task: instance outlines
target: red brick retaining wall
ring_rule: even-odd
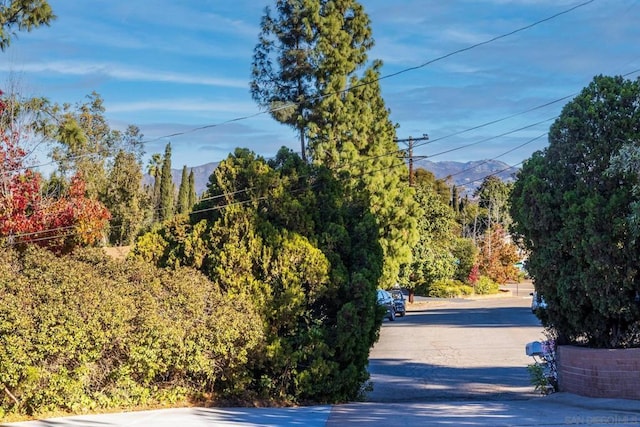
[[[635,399],[640,401],[640,348],[628,349],[594,349],[571,346],[557,346],[557,363],[559,390],[589,397]]]

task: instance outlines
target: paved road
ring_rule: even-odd
[[[543,330],[537,318],[530,311],[530,285],[525,284],[511,289],[513,296],[493,299],[463,300],[443,300],[421,299],[421,308],[414,307],[407,317],[384,323],[379,341],[371,351],[370,370],[374,388],[368,396],[368,402],[334,406],[326,426],[377,426],[384,427],[407,426],[546,426],[588,425],[593,426],[640,426],[640,402],[609,399],[591,399],[565,393],[558,393],[543,397],[534,393],[526,368],[532,361],[525,353],[525,343],[544,338]]]
[[[526,297],[494,298],[471,300],[463,299],[429,302],[420,309],[410,311],[405,318],[399,318],[394,322],[385,322],[381,331],[381,338],[372,351],[370,358],[370,368],[374,389],[368,399],[375,402],[401,402],[480,398],[494,400],[531,398],[533,392],[526,367],[532,360],[525,355],[525,343],[543,338],[541,323],[529,310],[530,298]]]

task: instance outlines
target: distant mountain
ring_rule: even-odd
[[[213,162],[191,168],[194,173],[196,194],[201,195],[206,189],[211,174],[218,166],[219,162]],[[172,176],[177,188],[179,185],[181,180],[182,170],[172,170]]]
[[[513,181],[517,169],[511,168],[507,164],[500,161],[492,160],[461,162],[446,161],[438,162],[433,162],[426,160],[422,160],[414,165],[415,169],[422,168],[430,171],[439,179],[445,179],[449,177],[448,184],[455,183],[456,186],[464,187],[460,194],[466,193],[470,195],[482,182],[489,175],[494,174],[504,181],[507,182]],[[213,162],[191,168],[194,172],[196,192],[199,196],[205,191],[210,176],[220,162]],[[180,185],[182,169],[172,169],[172,176],[177,189]],[[145,184],[150,184],[153,182],[150,176],[145,176]]]
[[[190,168],[188,167],[188,174],[192,169],[194,173],[196,195],[200,195],[205,191],[211,174],[219,164],[219,162],[214,162]],[[172,169],[172,178],[176,188],[179,188],[182,176],[182,169]],[[153,180],[152,176],[145,174],[143,178],[143,185],[153,185]]]
[[[464,162],[443,161],[439,162],[433,162],[426,160],[421,160],[414,168],[422,168],[430,171],[439,179],[448,179],[448,184],[454,184],[457,186],[464,187],[464,193],[470,194],[480,185],[487,176],[495,174],[497,177],[506,182],[510,182],[515,180],[515,175],[518,169],[514,168],[503,162],[495,160],[488,160]]]

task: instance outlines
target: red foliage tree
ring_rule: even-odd
[[[503,284],[510,280],[516,280],[518,276],[518,270],[513,264],[519,260],[515,245],[511,242],[502,226],[498,224],[495,224],[487,230],[480,244],[479,263],[479,269],[481,274],[487,276],[498,283]]]
[[[0,238],[13,245],[21,245],[31,243],[46,247],[56,252],[66,252],[79,245],[88,245],[96,243],[102,236],[110,216],[108,211],[100,202],[85,197],[85,183],[79,175],[72,178],[68,193],[56,198],[42,196],[42,175],[24,167],[23,162],[26,152],[19,147],[20,136],[0,124]],[[4,103],[0,100],[0,117],[4,112]]]
[[[474,287],[477,283],[480,277],[479,267],[478,264],[474,264],[471,270],[467,279],[469,283]]]

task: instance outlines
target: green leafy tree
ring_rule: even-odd
[[[606,348],[633,347],[640,345],[640,308],[639,304],[640,283],[637,272],[640,252],[628,219],[635,201],[634,188],[638,182],[638,176],[611,167],[611,159],[616,157],[622,147],[632,144],[638,146],[640,116],[640,82],[617,77],[598,76],[575,98],[564,107],[561,115],[551,127],[548,147],[527,160],[519,174],[511,198],[514,229],[530,254],[527,267],[535,282],[536,289],[548,303],[546,325],[556,331],[562,341]]]
[[[424,215],[418,220],[420,240],[412,247],[413,253],[412,262],[403,267],[402,276],[402,284],[410,290],[410,301],[413,301],[413,293],[417,290],[423,293],[427,293],[430,286],[440,280],[453,278],[456,271],[456,259],[453,254],[454,244],[456,240],[454,213],[448,204],[428,185],[422,187],[419,183],[416,192],[416,200],[422,209]]]
[[[172,177],[171,168],[171,146],[169,142],[165,148],[160,176],[159,194],[158,213],[158,220],[163,221],[169,219],[173,216],[175,207],[174,206],[174,194],[175,188]]]
[[[0,50],[4,51],[10,44],[12,37],[16,37],[16,31],[30,31],[42,25],[48,25],[56,18],[47,0],[3,0],[0,4]]]
[[[58,113],[58,107],[53,107],[53,111],[56,112],[58,126],[57,133],[54,137],[57,143],[54,147],[51,154],[53,159],[57,162],[60,173],[66,177],[69,173],[82,175],[87,183],[87,192],[89,197],[97,199],[107,185],[107,164],[109,159],[113,158],[121,147],[122,135],[110,128],[104,114],[106,110],[99,94],[94,92],[88,97],[88,102],[76,105],[74,109],[71,105],[64,105]]]
[[[454,242],[452,253],[456,261],[456,266],[454,278],[459,281],[464,282],[468,282],[477,263],[478,249],[471,239],[458,237]]]

